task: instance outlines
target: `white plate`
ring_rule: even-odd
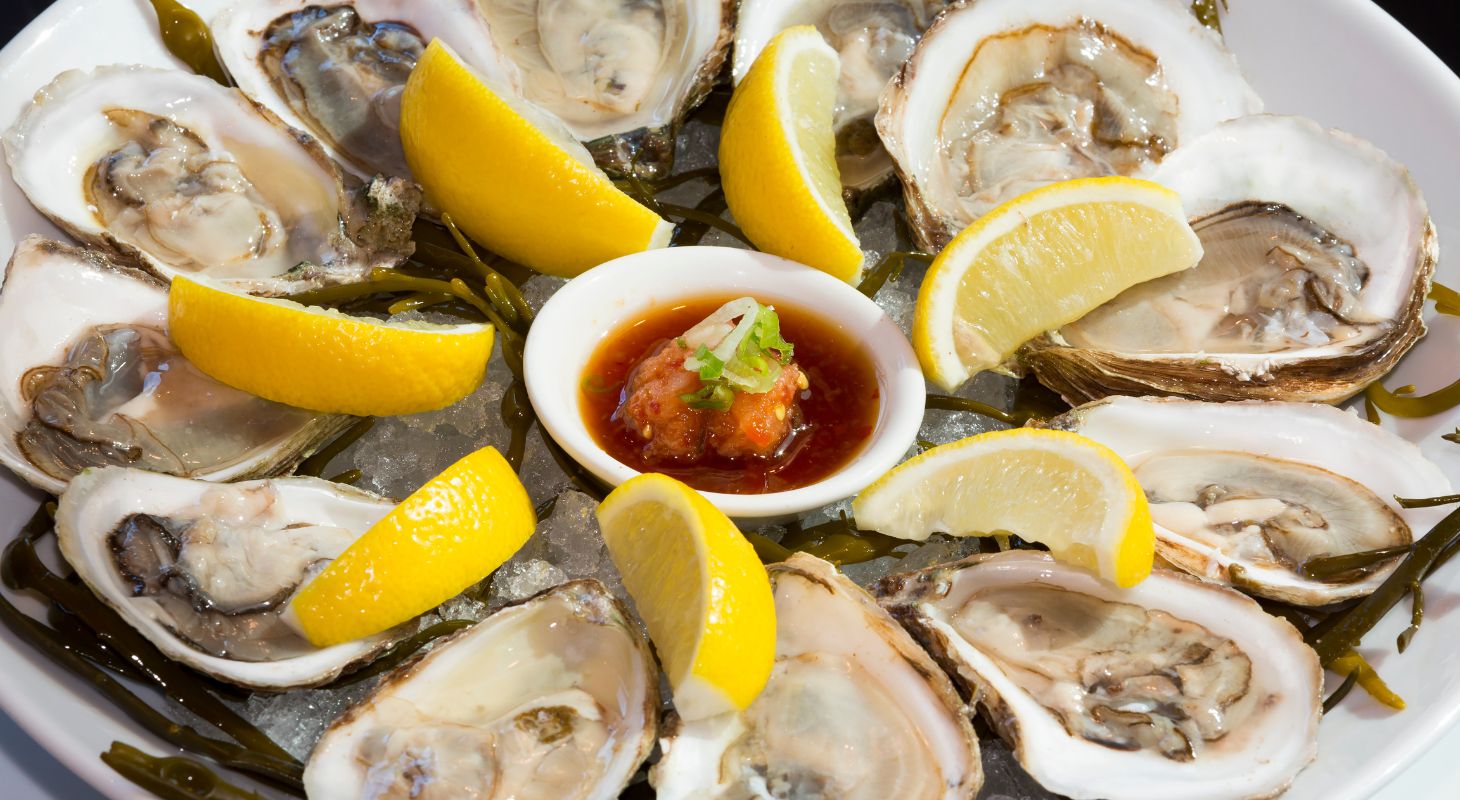
[[[1454,158],[1454,143],[1460,135],[1460,80],[1404,29],[1367,0],[1233,0],[1227,23],[1227,40],[1271,112],[1303,114],[1370,139],[1410,167],[1428,200],[1443,243],[1460,247],[1460,159]],[[1319,760],[1301,775],[1286,798],[1340,800],[1368,797],[1409,764],[1460,715],[1460,564],[1452,564],[1426,584],[1427,622],[1408,652],[1398,657],[1393,645],[1408,609],[1400,608],[1368,637],[1364,653],[1411,706],[1397,715],[1377,707],[1358,691],[1322,723]],[[96,758],[114,739],[138,743],[157,753],[164,745],[139,731],[80,682],[62,675],[41,655],[0,630],[0,703],[26,730],[78,774],[111,798],[145,797]],[[123,62],[178,66],[159,45],[150,7],[144,0],[60,0],[0,53],[0,124],[8,125],[34,91],[63,69]],[[1453,358],[1460,343],[1460,320],[1442,319],[1391,379],[1390,386],[1413,383],[1426,392],[1460,377],[1460,364]],[[1438,439],[1460,423],[1460,411],[1438,417],[1395,425],[1395,430],[1417,442],[1460,486],[1460,446]],[[0,253],[8,253],[18,235],[56,231],[28,205],[5,171],[0,177]],[[0,477],[0,539],[7,540],[33,509],[33,497],[7,476]],[[1460,284],[1460,266],[1441,263],[1440,279]],[[188,0],[207,18],[223,0]]]

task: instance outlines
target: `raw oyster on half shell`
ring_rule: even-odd
[[[708,95],[728,54],[735,15],[735,0],[477,0],[512,88],[520,95],[561,120],[577,139],[585,143],[599,165],[613,174],[634,174],[648,179],[668,175],[673,162],[675,130],[682,119]]]
[[[1184,0],[963,0],[950,6],[930,27],[882,97],[876,123],[881,139],[896,164],[916,240],[925,249],[935,252],[968,224],[1003,202],[1045,184],[1083,177],[1138,174],[1224,120],[1261,111],[1261,104],[1217,33],[1201,26]]]
[[[1171,394],[1207,400],[1267,399],[1336,402],[1347,398],[1392,369],[1426,330],[1421,315],[1438,257],[1437,236],[1424,199],[1405,168],[1368,142],[1299,117],[1257,115],[1227,122],[1173,153],[1148,175],[1180,193],[1206,254],[1197,267],[1133,287],[1085,317],[1029,345],[1023,357],[1044,383],[1075,404],[1111,394]]]
[[[312,753],[303,776],[306,793],[313,800],[376,798],[564,800],[614,800],[652,750],[659,705],[657,669],[640,634],[629,621],[625,609],[595,580],[578,580],[558,586],[520,604],[502,610],[437,645],[427,655],[385,677],[377,688],[329,728]]]
[[[1289,622],[1266,614],[1254,601],[1232,590],[1161,569],[1133,588],[1122,589],[1041,553],[1015,550],[885,578],[875,588],[880,600],[976,697],[980,708],[1031,776],[1052,792],[1079,800],[1235,800],[1278,795],[1315,756],[1323,676],[1317,657]]]
[[[166,280],[177,274],[199,274],[254,293],[282,294],[327,284],[360,280],[373,268],[393,266],[412,252],[411,229],[420,200],[419,188],[398,179],[376,181],[348,193],[334,164],[313,139],[291,128],[238,91],[190,73],[139,66],[107,66],[89,72],[67,71],[42,88],[3,138],[13,178],[36,208],[73,236],[143,266]]]
[[[279,690],[325,684],[388,645],[401,631],[389,631],[372,637],[323,648],[314,647],[284,619],[283,612],[295,591],[321,570],[395,506],[391,500],[318,478],[296,477],[222,484],[173,477],[135,469],[109,467],[82,472],[61,496],[56,516],[56,532],[62,555],[94,593],[169,657],[223,681],[261,690]]]
[[[739,800],[743,798],[839,798],[843,800],[949,800],[974,798],[983,782],[978,746],[962,703],[946,677],[908,635],[862,590],[824,560],[798,553],[784,563],[770,566],[777,616],[776,662],[767,687],[746,711],[690,722],[671,720],[662,743],[665,755],[650,775],[660,800]]]
[[[187,477],[233,480],[284,474],[351,423],[350,417],[319,414],[271,402],[221,384],[197,370],[170,341],[167,334],[167,287],[159,278],[98,253],[30,235],[17,246],[0,287],[0,462],[39,489],[58,494],[83,469],[105,466],[130,466]]]
[[[1172,399],[1114,397],[1075,409],[1046,423],[1051,427],[1073,431],[1110,447],[1130,465],[1150,501],[1159,557],[1178,568],[1202,578],[1231,584],[1251,594],[1302,605],[1321,606],[1371,594],[1398,564],[1397,560],[1325,579],[1306,578],[1301,567],[1314,559],[1407,545],[1445,516],[1441,508],[1402,509],[1392,498],[1449,495],[1450,481],[1414,445],[1346,411],[1319,404],[1275,402],[1210,403]]]
[[[506,77],[476,0],[360,0],[325,5],[306,0],[256,0],[230,5],[210,22],[216,55],[237,86],[292,126],[312,133],[336,161],[363,180],[378,175],[410,177],[399,137],[400,98],[405,82],[428,43],[438,37],[481,73],[501,82]]]

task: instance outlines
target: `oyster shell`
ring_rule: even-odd
[[[652,178],[668,175],[673,163],[675,127],[709,93],[728,54],[735,15],[735,0],[477,0],[512,86],[522,96],[559,118],[586,145],[599,165],[612,173]]]
[[[410,231],[420,199],[419,190],[404,181],[377,181],[355,193],[347,193],[336,168],[314,140],[291,129],[240,93],[195,74],[137,66],[108,66],[90,72],[66,71],[41,90],[4,136],[4,146],[14,179],[35,207],[75,237],[137,263],[165,279],[179,273],[202,274],[250,291],[278,294],[361,278],[372,268],[392,266],[411,253]]]
[[[837,143],[837,162],[845,193],[854,197],[880,187],[893,177],[893,164],[877,135],[874,121],[880,96],[890,79],[910,55],[916,42],[948,0],[742,0],[736,25],[732,69],[733,81],[738,85],[758,55],[777,33],[794,25],[813,24],[840,55],[841,73],[834,115]]]
[[[628,623],[625,609],[595,580],[570,582],[499,612],[436,646],[428,655],[386,677],[374,691],[329,728],[312,753],[303,776],[306,793],[313,800],[337,798],[569,798],[601,800],[615,799],[653,747],[658,705],[657,670],[639,633]]]
[[[17,245],[0,288],[0,396],[0,462],[31,484],[56,494],[82,469],[110,465],[144,467],[154,471],[215,480],[232,480],[285,473],[352,422],[350,417],[318,414],[267,401],[223,385],[201,373],[166,338],[167,288],[159,279],[135,268],[121,265],[98,253],[30,235]]]
[[[883,579],[875,588],[882,604],[976,695],[979,706],[1028,772],[1050,791],[1079,800],[1098,798],[1109,800],[1228,800],[1271,797],[1281,792],[1315,755],[1323,676],[1317,657],[1288,622],[1265,614],[1255,602],[1234,591],[1162,569],[1137,586],[1124,590],[1035,551],[1009,551]]]
[[[1115,397],[1081,407],[1046,423],[1051,427],[1074,431],[1109,446],[1131,466],[1147,495],[1156,529],[1158,554],[1173,566],[1203,578],[1235,585],[1251,594],[1304,605],[1325,605],[1370,594],[1398,564],[1394,560],[1375,569],[1322,580],[1303,577],[1300,567],[1310,559],[1409,544],[1415,534],[1427,531],[1443,517],[1443,509],[1401,509],[1391,498],[1449,495],[1450,481],[1412,444],[1345,411],[1317,404],[1273,402],[1209,403],[1172,399]]]
[[[357,0],[324,6],[308,0],[261,0],[230,5],[210,22],[217,57],[239,89],[274,112],[288,125],[310,132],[339,164],[364,180],[376,175],[410,177],[399,137],[400,94],[409,75],[430,39],[439,38],[478,70],[500,81],[506,76],[475,0],[438,0],[428,3],[405,0]]]
[[[371,657],[392,640],[395,631],[327,648],[315,648],[280,617],[292,593],[394,507],[392,501],[322,479],[297,477],[223,484],[183,479],[135,469],[108,467],[86,471],[75,478],[60,498],[55,524],[61,554],[92,591],[169,657],[224,681],[256,689],[279,690],[327,683],[355,664]]]
[[[769,566],[777,613],[776,663],[768,685],[747,711],[692,722],[672,721],[661,743],[665,755],[650,774],[660,800],[761,797],[833,797],[848,800],[974,798],[983,782],[978,746],[963,705],[946,677],[908,635],[862,590],[824,560],[798,553],[782,564]]]
[[[1138,173],[1223,120],[1261,111],[1261,104],[1217,34],[1201,26],[1183,0],[1050,0],[1033,4],[1024,0],[963,0],[952,5],[934,22],[882,97],[876,123],[879,134],[898,168],[915,237],[922,248],[936,251],[972,221],[1004,201],[1044,184],[1073,178]]]
[[[1043,382],[1075,404],[1110,394],[1173,394],[1208,400],[1269,399],[1338,402],[1387,373],[1425,332],[1422,309],[1438,256],[1437,236],[1424,199],[1405,168],[1369,143],[1302,118],[1260,115],[1227,122],[1181,147],[1149,175],[1180,193],[1206,252],[1202,262],[1194,268],[1133,287],[1084,318],[1031,345],[1024,358]]]

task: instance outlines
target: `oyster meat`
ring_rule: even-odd
[[[1416,446],[1345,411],[1318,404],[1275,402],[1211,403],[1173,399],[1115,397],[1080,407],[1046,424],[1079,433],[1111,448],[1132,467],[1148,498],[1156,529],[1158,554],[1169,564],[1203,578],[1232,584],[1252,594],[1302,605],[1325,605],[1370,594],[1397,565],[1397,561],[1324,579],[1306,578],[1300,567],[1314,559],[1410,544],[1415,533],[1427,531],[1443,517],[1443,508],[1401,509],[1391,498],[1446,495],[1452,491],[1448,479]]]
[[[218,59],[238,87],[294,127],[311,132],[338,163],[365,180],[376,175],[410,177],[399,137],[400,96],[406,80],[430,39],[439,38],[479,71],[500,81],[506,76],[475,0],[437,0],[427,3],[404,0],[358,0],[326,5],[304,0],[263,0],[232,4],[209,23]]]
[[[1050,791],[1078,800],[1101,798],[1108,800],[1229,800],[1270,797],[1281,792],[1315,755],[1323,676],[1317,657],[1289,622],[1267,615],[1256,603],[1235,591],[1160,569],[1136,587],[1122,589],[1035,551],[1009,551],[883,579],[875,588],[880,600],[977,698],[979,706],[1028,772]]]
[[[641,635],[628,623],[626,610],[595,579],[567,583],[495,614],[438,645],[423,658],[388,675],[373,692],[329,728],[314,750],[305,769],[304,787],[311,800],[364,797],[439,800],[468,797],[531,800],[611,800],[617,796],[652,749],[658,710],[658,674]]]
[[[831,46],[840,53],[841,71],[834,114],[838,167],[845,192],[853,196],[879,188],[893,176],[893,163],[878,138],[874,121],[880,97],[889,80],[910,56],[916,42],[948,0],[742,0],[736,25],[732,66],[734,83],[738,84],[758,55],[778,32],[796,25],[814,24]]]
[[[902,179],[907,211],[916,239],[924,249],[936,251],[971,222],[1006,200],[1042,185],[1075,178],[1139,173],[1223,120],[1261,111],[1261,104],[1217,34],[1201,26],[1184,0],[1051,0],[1035,3],[1018,0],[966,0],[951,5],[932,25],[882,96],[875,125]]]
[[[1209,400],[1268,399],[1338,402],[1387,373],[1425,332],[1421,313],[1438,256],[1436,233],[1423,198],[1404,167],[1367,142],[1298,117],[1259,115],[1230,121],[1176,151],[1149,174],[1151,178],[1179,192],[1206,253],[1197,267],[1135,286],[1078,321],[1032,344],[1024,356],[1043,382],[1075,403],[1112,394],[1174,394]]]
[[[158,278],[92,251],[30,235],[16,247],[0,291],[0,399],[0,462],[39,489],[58,494],[84,468],[112,465],[140,467],[181,476],[228,480],[287,473],[318,447],[352,423],[349,417],[317,414],[264,400],[224,385],[201,373],[173,347],[166,333],[167,288]]]
[[[292,594],[395,506],[390,500],[321,479],[299,477],[221,484],[178,478],[130,468],[108,467],[84,472],[62,493],[56,515],[56,531],[62,555],[94,593],[169,657],[221,680],[256,689],[277,690],[325,684],[389,644],[399,630],[327,648],[315,648],[281,616]]]
[[[735,0],[477,0],[507,73],[507,82],[520,95],[560,119],[577,139],[586,143],[595,160],[609,172],[651,178],[667,175],[673,164],[675,127],[709,92],[727,56],[735,12]]]
[[[798,553],[784,563],[770,566],[777,616],[776,664],[766,688],[746,711],[690,722],[673,719],[662,742],[664,757],[650,773],[659,800],[767,798],[836,798],[840,800],[922,800],[974,798],[983,782],[978,746],[962,703],[947,678],[909,636],[862,590],[824,560]]]
[[[194,74],[139,66],[109,66],[89,72],[67,71],[40,90],[3,139],[13,178],[35,207],[76,238],[137,262],[166,280],[179,273],[219,279],[251,292],[278,294],[362,278],[372,268],[393,266],[411,253],[410,231],[420,200],[419,189],[405,181],[383,179],[348,193],[334,164],[314,140],[293,130],[239,92]]]

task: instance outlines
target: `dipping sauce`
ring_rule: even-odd
[[[798,421],[788,440],[770,457],[727,458],[707,449],[694,461],[654,457],[644,439],[624,421],[621,409],[634,368],[707,317],[734,297],[716,296],[685,301],[650,312],[648,316],[610,333],[591,356],[580,383],[580,412],[595,441],[616,460],[637,471],[665,473],[700,491],[740,494],[758,494],[791,490],[816,483],[840,469],[862,450],[874,430],[880,409],[880,395],[874,366],[857,342],[833,324],[797,307],[774,302],[783,338],[794,346],[794,363],[807,379],[807,388],[798,393]]]

